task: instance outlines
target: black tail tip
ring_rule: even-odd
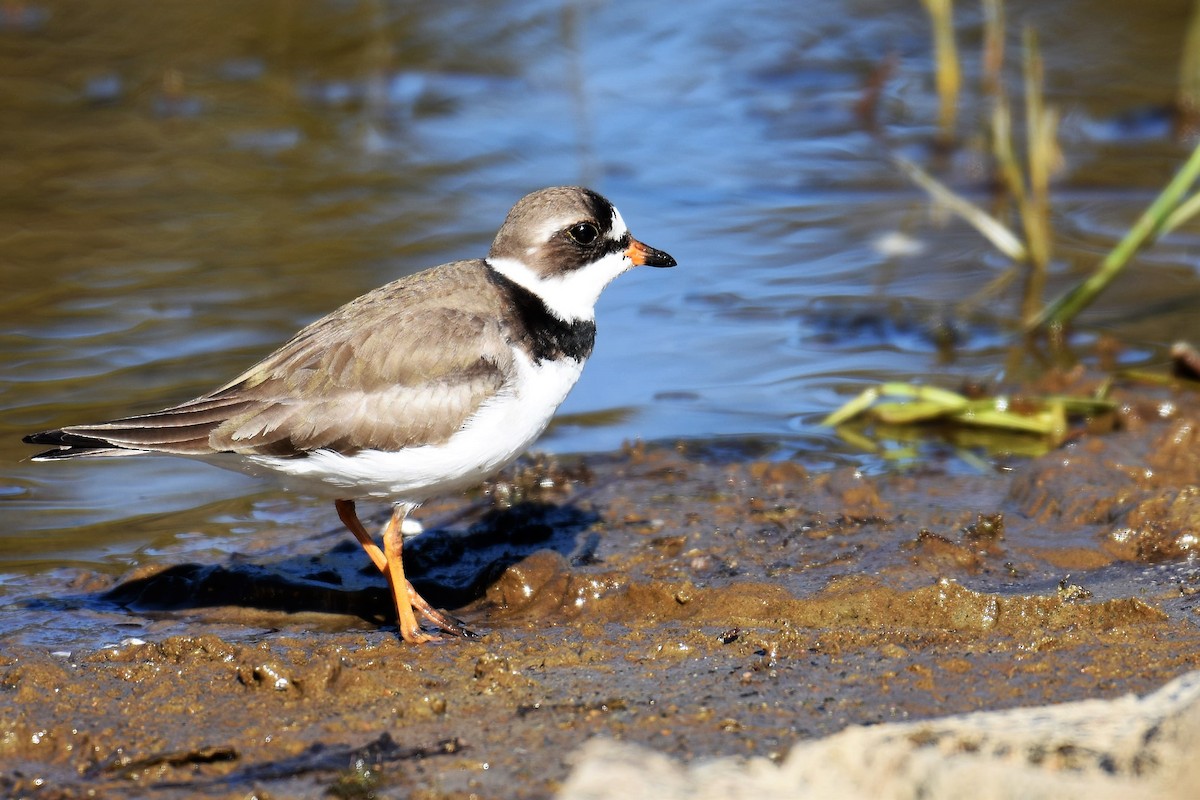
[[[111,442],[95,437],[75,433],[62,429],[57,429],[30,434],[23,437],[22,441],[29,444],[45,445],[63,447],[102,448],[110,448],[114,446]]]
[[[31,458],[35,461],[41,461],[71,458],[83,455],[95,455],[119,449],[106,440],[70,432],[62,429],[56,429],[29,434],[22,437],[24,443],[51,447],[52,449],[38,453]]]
[[[22,437],[23,442],[29,444],[46,445],[69,446],[77,443],[70,440],[77,440],[87,438],[76,435],[72,435],[61,429],[55,429],[28,434]]]

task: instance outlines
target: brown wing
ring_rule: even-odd
[[[323,447],[347,453],[366,448],[392,449],[446,441],[486,399],[501,390],[511,369],[511,350],[501,325],[488,302],[494,289],[486,279],[482,262],[458,262],[405,278],[368,293],[303,329],[288,343],[217,391],[163,411],[94,425],[73,426],[28,437],[30,441],[72,449],[43,454],[50,458],[133,449],[195,455],[219,452],[292,456]]]

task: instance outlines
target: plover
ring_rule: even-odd
[[[463,627],[422,599],[403,575],[401,526],[408,514],[424,500],[473,487],[511,462],[536,440],[579,377],[595,340],[594,305],[605,286],[632,266],[673,267],[675,259],[634,239],[617,209],[601,195],[582,187],[554,187],[528,194],[511,209],[484,259],[455,261],[406,277],[369,292],[307,326],[275,352],[214,392],[160,411],[96,424],[72,425],[23,437],[29,443],[54,446],[33,460],[160,454],[185,456],[244,471],[281,474],[285,482],[333,499],[339,517],[389,582],[403,640],[415,643],[437,638],[419,627],[416,613],[445,633],[465,633]],[[357,517],[355,500],[382,498],[394,504],[379,547]]]

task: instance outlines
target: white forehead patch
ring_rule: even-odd
[[[543,244],[550,241],[553,237],[576,221],[574,217],[560,217],[547,220],[538,228],[534,232],[533,244],[526,248],[526,255],[535,256]]]
[[[535,241],[539,244],[550,241],[558,232],[564,230],[576,221],[573,217],[560,217],[549,219],[544,222],[542,226],[536,230],[535,237]]]

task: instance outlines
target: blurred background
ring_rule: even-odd
[[[449,259],[482,256],[508,208],[525,192],[547,185],[585,182],[616,202],[636,237],[677,257],[677,270],[632,272],[611,286],[598,306],[598,350],[541,449],[563,453],[606,451],[632,440],[758,441],[763,451],[819,469],[840,463],[885,470],[886,462],[841,440],[821,419],[853,394],[884,379],[943,385],[1025,379],[1046,365],[1036,357],[1012,357],[1021,304],[1015,290],[979,295],[1010,263],[965,223],[931,210],[930,200],[892,162],[899,155],[920,164],[955,190],[986,204],[993,188],[986,128],[994,97],[983,90],[984,14],[975,3],[960,3],[953,22],[964,76],[952,132],[940,128],[930,16],[917,0],[614,2],[306,0],[93,3],[7,0],[0,4],[0,462],[0,593],[19,594],[53,568],[80,566],[114,573],[154,559],[185,560],[192,551],[236,551],[244,534],[334,526],[332,508],[241,476],[175,458],[33,465],[22,433],[152,410],[209,391],[264,355],[304,324],[379,284]],[[1191,3],[1110,0],[1007,2],[1007,56],[1000,79],[1019,99],[1022,30],[1038,31],[1047,100],[1058,112],[1048,296],[1090,272],[1177,169],[1194,146],[1175,111]],[[1097,340],[1112,338],[1119,366],[1155,367],[1175,339],[1200,340],[1200,226],[1190,223],[1155,245],[1079,321],[1056,361],[1094,362]]]

